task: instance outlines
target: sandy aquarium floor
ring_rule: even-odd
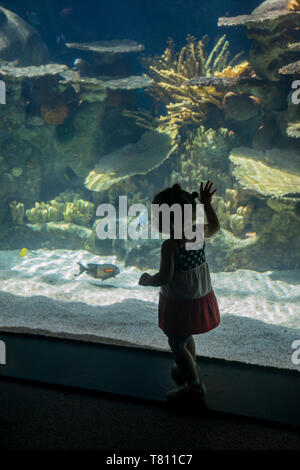
[[[157,312],[158,288],[145,288],[137,285],[141,271],[134,267],[125,268],[112,257],[98,257],[84,251],[57,250],[53,251],[35,250],[22,259],[16,251],[0,251],[0,330],[35,334],[151,348],[163,350],[168,349],[166,338],[157,325]],[[239,270],[233,273],[211,273],[213,287],[219,303],[222,321],[219,327],[208,333],[195,336],[198,355],[291,369],[300,370],[300,365],[293,364],[292,357],[293,352],[292,343],[300,338],[300,270],[258,273],[250,270]],[[84,274],[77,276],[78,262],[115,263],[121,268],[121,273],[114,279],[101,282]]]

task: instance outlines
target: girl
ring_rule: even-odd
[[[196,364],[196,352],[195,343],[192,335],[208,332],[219,325],[220,319],[218,304],[212,288],[209,269],[205,256],[205,241],[200,249],[187,250],[185,246],[186,242],[193,242],[195,238],[189,240],[183,235],[180,240],[174,237],[174,218],[171,211],[170,239],[164,241],[161,250],[161,263],[159,272],[153,276],[147,273],[143,273],[138,283],[143,286],[160,286],[159,303],[159,326],[168,337],[169,345],[173,353],[177,367],[173,369],[173,378],[179,384],[183,384],[180,388],[167,393],[167,399],[205,398],[206,390],[201,380],[199,368]],[[170,207],[174,204],[179,204],[183,209],[185,204],[192,204],[193,221],[196,219],[196,198],[203,204],[207,222],[204,226],[204,237],[209,238],[218,232],[220,228],[217,216],[211,204],[211,199],[216,190],[210,192],[213,183],[208,181],[203,190],[203,181],[200,187],[200,194],[195,192],[191,194],[185,191],[177,184],[160,192],[154,197],[152,204],[166,204]],[[162,221],[160,218],[159,231],[162,232]]]

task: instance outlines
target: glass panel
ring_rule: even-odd
[[[12,0],[2,2],[0,9],[0,201],[1,236],[0,241],[0,330],[22,332],[168,350],[166,334],[195,335],[198,355],[299,370],[300,354],[299,286],[300,174],[300,80],[299,76],[300,0],[277,2],[204,0],[112,0],[108,1]],[[151,233],[151,202],[158,204],[201,204],[205,214],[205,248],[189,252],[177,241],[166,242],[158,231]],[[160,329],[158,325],[158,300],[160,304]],[[214,182],[211,189],[205,186],[207,181]],[[163,242],[162,267],[159,275]]]

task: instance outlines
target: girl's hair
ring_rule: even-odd
[[[180,204],[182,212],[182,217],[184,212],[184,204],[192,204],[192,210],[194,211],[196,207],[196,203],[195,199],[199,196],[197,192],[190,193],[186,191],[181,188],[180,184],[176,183],[171,187],[169,187],[156,194],[153,199],[152,204],[160,205],[165,204],[170,207],[174,204]],[[163,214],[159,213],[158,229],[162,234],[162,215]],[[174,224],[174,214],[172,211],[170,215],[171,228]],[[183,219],[182,221],[182,227],[183,225]]]

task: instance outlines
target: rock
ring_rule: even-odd
[[[47,46],[42,40],[37,30],[27,23],[16,14],[0,6],[0,60],[4,62],[12,62],[17,66],[25,66],[34,65],[38,66],[46,63],[49,59],[49,54]]]
[[[300,61],[296,61],[296,62],[290,64],[283,67],[279,70],[279,73],[283,75],[296,75],[300,73]]]
[[[103,54],[120,54],[137,52],[141,52],[145,49],[143,45],[131,40],[114,40],[110,41],[97,41],[85,43],[65,43],[68,48],[84,51],[87,51],[102,55]]]
[[[277,149],[268,150],[259,152],[252,149],[242,147],[233,149],[229,157],[233,165],[232,174],[236,179],[242,188],[259,197],[265,198],[272,197],[289,197],[290,194],[299,193],[300,183],[300,154],[294,152]]]
[[[245,121],[252,118],[256,116],[260,113],[261,109],[261,100],[253,96],[250,96],[245,93],[240,93],[228,92],[225,96],[223,102],[225,113],[227,118],[232,119],[239,121]]]
[[[155,131],[151,131],[143,134],[137,143],[127,145],[109,154],[102,157],[94,170],[90,172],[85,181],[85,186],[92,191],[103,191],[108,189],[114,184],[135,175],[143,175],[148,173],[159,166],[169,157],[173,150],[171,137],[169,135]]]
[[[243,15],[231,18],[225,17],[219,19],[218,26],[227,26],[246,25],[248,28],[248,37],[254,40],[250,50],[249,59],[251,65],[257,74],[273,82],[280,81],[280,76],[279,71],[286,63],[291,61],[291,54],[296,53],[299,42],[296,38],[298,37],[297,31],[299,30],[300,22],[300,4],[299,0],[266,0],[249,15]]]

